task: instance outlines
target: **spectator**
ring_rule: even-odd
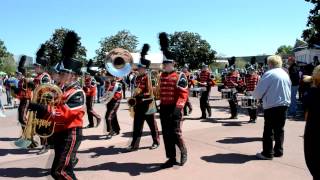
[[[296,63],[294,58],[293,57],[289,57],[288,61],[289,69],[289,76],[292,84],[291,87],[291,103],[289,109],[288,115],[291,116],[295,117],[296,116],[297,106],[297,99],[296,97],[299,86],[299,78],[300,80],[299,72],[299,68]]]
[[[284,127],[286,119],[286,114],[291,98],[291,82],[289,77],[287,73],[283,70],[282,65],[282,60],[280,56],[275,55],[268,57],[267,62],[269,70],[265,72],[252,95],[257,99],[262,99],[263,103],[264,114],[265,124],[264,122],[263,143],[263,150],[261,153],[257,153],[257,157],[261,159],[270,160],[274,157],[283,157]],[[273,146],[273,139],[275,142],[275,146]]]
[[[104,79],[101,74],[100,71],[95,77],[95,79],[97,83],[97,102],[100,103],[100,98],[103,96],[104,92],[104,87],[105,87],[104,83]]]
[[[313,177],[314,180],[320,180],[320,153],[319,155],[320,150],[319,141],[320,133],[319,128],[320,130],[320,123],[319,119],[320,117],[319,113],[320,107],[319,109],[320,93],[320,66],[314,67],[313,76],[304,79],[307,83],[312,82],[311,86],[305,98],[305,105],[306,109],[305,118],[306,122],[304,138],[304,144],[305,160],[308,168]]]

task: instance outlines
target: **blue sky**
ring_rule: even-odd
[[[157,33],[164,31],[170,33],[177,31],[189,31],[198,33],[211,44],[212,48],[220,54],[228,56],[245,56],[274,53],[279,46],[284,44],[293,45],[296,38],[300,38],[302,32],[305,28],[309,10],[312,6],[303,0],[178,0],[163,0],[159,1],[149,0],[64,0],[1,0],[0,13],[1,20],[0,37],[5,43],[9,51],[15,54],[25,54],[34,56],[41,43],[45,42],[56,28],[63,27],[75,30],[81,37],[81,42],[87,49],[87,58],[95,57],[95,51],[99,46],[99,41],[104,37],[115,34],[119,30],[126,29],[139,37],[139,48],[144,43],[150,43],[152,52],[159,52]]]

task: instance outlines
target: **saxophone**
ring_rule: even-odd
[[[47,138],[53,135],[55,126],[55,122],[48,120],[52,117],[51,116],[47,117],[44,118],[46,119],[41,119],[37,117],[37,113],[32,111],[28,111],[27,119],[27,123],[23,132],[21,138],[16,141],[15,140],[15,145],[21,148],[28,148],[32,142],[33,136],[36,135],[43,138]],[[35,88],[31,102],[34,103],[39,103],[45,105],[49,105],[54,108],[55,105],[62,103],[62,94],[63,94],[61,90],[57,85],[51,84],[43,84]]]

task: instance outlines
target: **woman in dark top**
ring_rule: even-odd
[[[319,104],[320,100],[320,66],[318,66],[314,69],[312,77],[308,77],[304,79],[304,81],[312,83],[308,93],[305,100],[306,112],[305,116],[306,122],[305,132],[304,139],[304,144],[305,158],[307,166],[314,179],[315,180],[320,180],[320,145],[319,141],[320,135],[320,108]]]

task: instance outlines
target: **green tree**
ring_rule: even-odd
[[[310,10],[310,13],[308,19],[307,25],[307,29],[303,31],[303,35],[302,36],[305,41],[310,45],[308,46],[319,45],[320,45],[320,1],[318,0],[304,0],[313,4],[314,4],[314,8]]]
[[[69,29],[61,28],[55,30],[50,39],[45,42],[46,52],[47,56],[50,58],[50,62],[49,64],[50,66],[54,66],[56,64],[60,61],[62,56],[61,51],[63,45],[64,39],[68,31],[70,31]],[[78,51],[75,58],[76,58],[83,61],[86,60],[86,51],[87,51],[85,47],[81,45],[81,43],[80,42],[78,49]]]
[[[293,47],[289,45],[287,46],[288,45],[284,45],[280,46],[277,50],[276,54],[282,56],[290,56],[294,54],[293,49]]]
[[[130,33],[130,31],[126,30],[121,30],[123,31],[119,31],[117,34],[110,36],[108,36],[104,38],[99,42],[100,46],[100,48],[96,50],[96,55],[95,59],[98,61],[103,61],[105,54],[105,53],[110,51],[115,48],[122,48],[127,50],[130,52],[136,52],[136,50],[138,43],[138,37]]]
[[[16,68],[16,64],[12,54],[8,52],[3,41],[1,39],[0,41],[0,71],[2,71],[7,73],[11,73],[15,72]]]
[[[174,53],[176,62],[177,62],[178,67],[182,67],[183,65],[188,64],[190,69],[196,69],[200,68],[203,63],[208,65],[214,62],[216,51],[212,50],[210,44],[205,40],[203,40],[199,34],[191,32],[184,31],[182,32],[176,32],[174,33],[169,35],[170,50]]]

